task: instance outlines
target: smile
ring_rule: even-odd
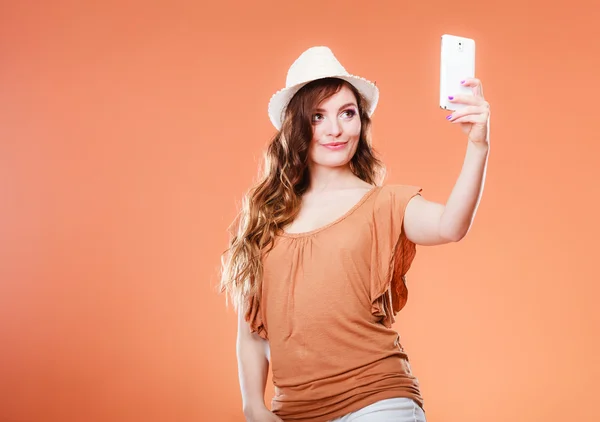
[[[321,145],[324,147],[331,150],[339,150],[344,148],[347,144],[347,142],[332,142],[334,143],[325,144]]]

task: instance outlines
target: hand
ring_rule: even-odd
[[[452,113],[446,118],[452,123],[459,123],[464,133],[468,135],[468,140],[477,145],[483,145],[487,146],[489,143],[489,129],[490,107],[489,103],[484,98],[482,84],[478,79],[472,78],[464,81],[463,85],[472,88],[473,96],[465,95],[457,95],[453,97],[449,97],[450,103],[465,104],[465,107]]]
[[[283,422],[283,420],[270,411],[264,406],[260,407],[257,407],[244,412],[246,420],[246,422]]]

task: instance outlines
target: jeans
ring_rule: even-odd
[[[379,401],[371,405],[365,407],[359,410],[333,420],[330,422],[427,422],[423,411],[412,399],[406,398],[394,398]]]

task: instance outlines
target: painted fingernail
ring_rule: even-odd
[[[463,80],[459,83],[463,84],[467,81],[465,80]]]
[[[449,101],[450,100],[453,100],[455,98],[452,96],[448,96]]]
[[[445,118],[448,120],[450,120],[452,117],[452,115],[449,115]]]

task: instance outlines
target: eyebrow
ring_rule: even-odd
[[[357,104],[353,102],[352,102],[345,104],[341,106],[338,110],[338,111],[351,106],[356,107],[357,107]],[[319,113],[327,111],[318,107],[316,110],[315,108],[315,112],[319,112]]]

